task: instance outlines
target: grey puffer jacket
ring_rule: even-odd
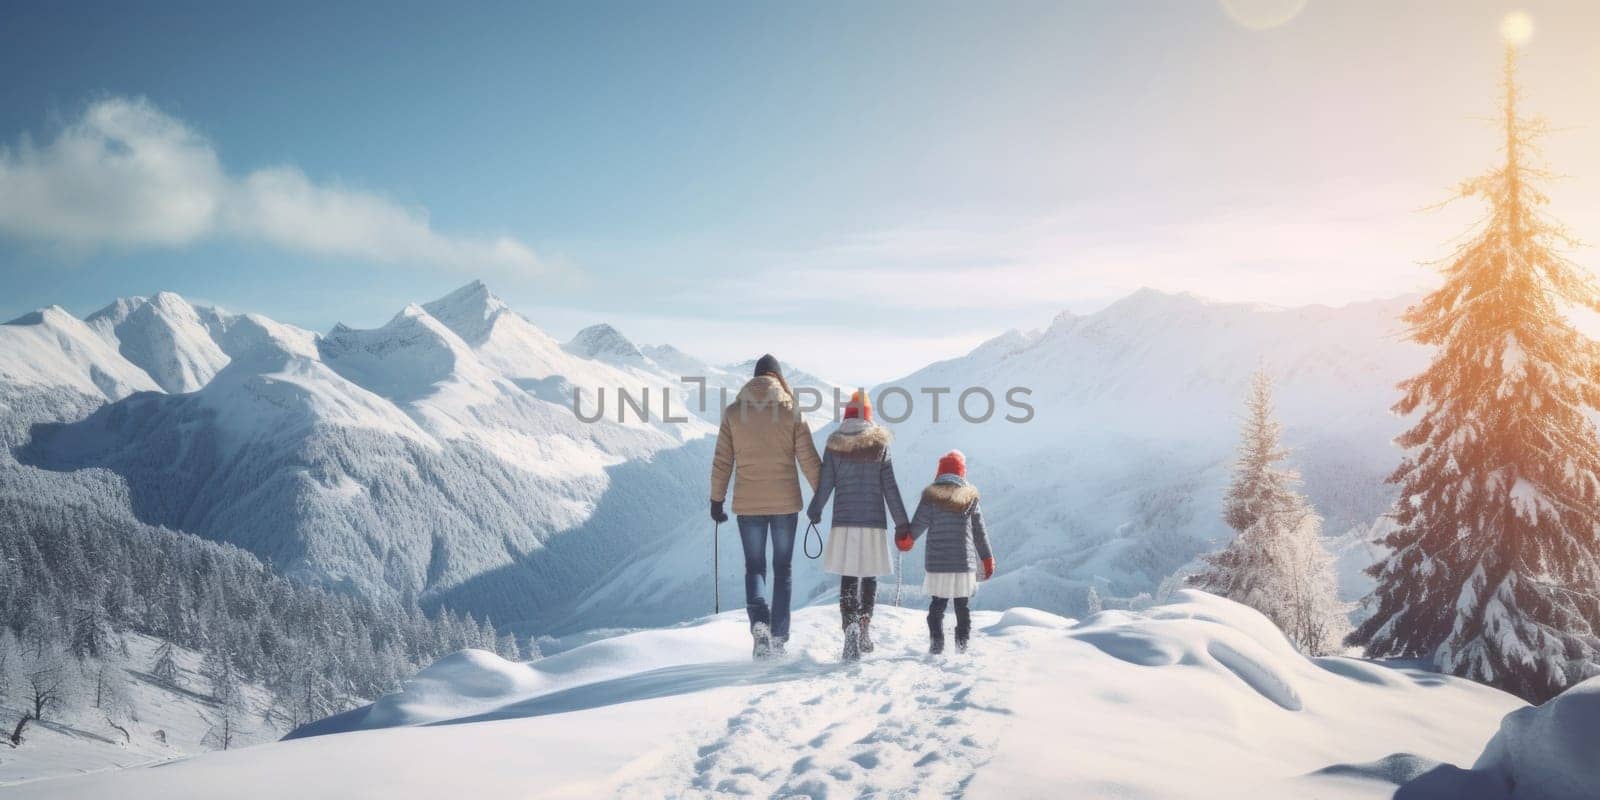
[[[907,513],[895,478],[889,450],[890,434],[887,428],[853,419],[842,424],[839,430],[830,435],[825,446],[819,483],[808,508],[807,515],[813,521],[819,521],[830,494],[833,498],[832,527],[848,526],[886,529],[889,515],[897,526],[908,523]]]
[[[938,476],[934,483],[925,488],[911,522],[913,540],[926,533],[925,571],[931,573],[956,573],[977,571],[980,562],[992,556],[979,503],[979,491],[959,476],[947,474]]]

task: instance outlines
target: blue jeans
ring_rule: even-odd
[[[737,519],[745,560],[745,587],[748,617],[751,625],[762,623],[769,625],[773,637],[786,640],[789,634],[792,575],[791,564],[797,528],[798,513],[773,515],[738,515]],[[764,592],[767,575],[766,546],[769,533],[772,541],[773,569],[772,601],[770,608]]]

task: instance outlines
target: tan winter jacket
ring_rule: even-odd
[[[796,471],[797,462],[814,492],[820,479],[821,462],[808,425],[795,407],[794,398],[779,380],[769,374],[752,378],[741,390],[735,402],[724,409],[711,474],[711,500],[725,501],[730,480],[734,483],[733,513],[744,515],[787,514],[802,510],[802,498]]]

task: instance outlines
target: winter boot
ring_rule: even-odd
[[[871,616],[864,615],[859,618],[859,649],[862,654],[869,654],[875,650],[870,634],[870,626]]]
[[[861,629],[859,623],[853,623],[845,626],[842,662],[855,662],[860,660],[861,651],[860,646],[860,637]]]
[[[782,657],[787,655],[786,645],[788,639],[781,637],[772,637],[770,643],[770,655],[775,658]]]
[[[931,599],[927,620],[930,637],[930,645],[929,652],[934,655],[941,654],[944,648],[943,622],[946,603],[945,598],[935,597]]]
[[[955,628],[955,648],[958,653],[966,653],[970,636],[971,624],[967,598],[960,598],[955,601],[957,622]]]
[[[772,639],[769,626],[765,623],[756,623],[752,626],[753,650],[753,659],[760,660],[768,658],[772,655]]]

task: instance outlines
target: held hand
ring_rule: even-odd
[[[993,577],[996,567],[996,563],[994,557],[983,559],[983,577],[985,581]]]
[[[912,536],[910,525],[899,525],[896,530],[895,543],[898,549],[903,552],[908,552],[913,548],[914,540]]]
[[[713,520],[718,523],[723,523],[728,521],[728,517],[724,510],[724,505],[723,501],[712,500],[710,503],[710,515]]]

